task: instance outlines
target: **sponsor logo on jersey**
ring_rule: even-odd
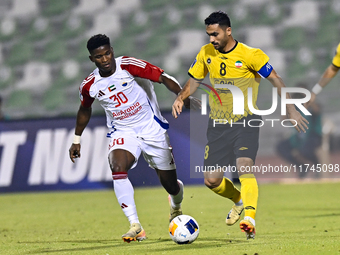
[[[196,64],[197,60],[196,58],[191,65],[191,68]]]
[[[122,120],[135,114],[141,110],[142,108],[142,107],[138,101],[137,103],[136,103],[124,110],[122,110],[115,112],[112,113],[113,117],[117,119]]]
[[[231,94],[231,91],[227,89],[216,89],[217,93],[220,94]]]
[[[229,59],[227,57],[221,56],[220,58],[224,60]]]
[[[238,150],[247,150],[249,148],[245,147],[242,147]]]
[[[110,92],[114,91],[116,89],[114,84],[110,86],[109,85],[108,89]]]
[[[255,208],[251,206],[248,206],[243,209],[247,210],[255,210]]]
[[[128,85],[127,84],[129,83],[125,82],[121,85],[124,87]]]
[[[210,56],[207,60],[207,64],[210,64],[211,62]]]
[[[232,79],[226,79],[214,78],[214,84],[223,84],[234,85],[234,80]]]
[[[243,66],[242,62],[240,61],[236,61],[235,64],[236,67],[239,68]]]
[[[98,98],[105,95],[105,93],[103,91],[99,90],[98,94]]]
[[[122,203],[121,206],[122,209],[129,207],[124,203]]]

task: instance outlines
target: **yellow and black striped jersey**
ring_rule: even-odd
[[[340,67],[340,42],[339,45],[337,47],[335,56],[333,57],[332,64],[336,66],[336,67]]]
[[[210,81],[213,87],[217,84],[225,84],[237,86],[243,92],[244,98],[244,114],[238,115],[233,115],[233,97],[231,93],[228,89],[216,89],[222,101],[222,105],[218,103],[217,97],[214,95],[215,98],[209,97],[210,114],[210,118],[215,119],[227,119],[230,124],[230,120],[235,122],[251,113],[248,107],[248,88],[252,87],[253,92],[252,99],[254,108],[258,109],[256,105],[259,84],[261,77],[259,73],[265,74],[261,76],[267,77],[270,73],[272,69],[270,65],[266,68],[269,58],[262,50],[250,47],[242,43],[236,41],[236,45],[229,51],[225,53],[222,53],[215,49],[211,43],[203,46],[191,66],[188,72],[191,77],[197,80],[203,80],[209,72]],[[267,74],[266,71],[261,73],[262,69],[267,69]]]

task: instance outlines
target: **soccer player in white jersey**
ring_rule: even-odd
[[[128,178],[128,171],[137,165],[138,158],[142,153],[149,166],[155,169],[162,185],[169,194],[170,212],[170,220],[182,213],[181,204],[183,197],[183,183],[177,179],[176,168],[166,129],[170,126],[160,113],[153,86],[151,82],[163,83],[169,90],[177,94],[181,89],[177,81],[172,77],[164,73],[162,69],[145,61],[126,56],[115,58],[113,49],[110,44],[110,39],[105,35],[99,34],[90,38],[87,43],[87,47],[90,54],[89,58],[97,67],[83,82],[80,87],[80,95],[81,103],[77,115],[74,140],[69,150],[69,154],[72,161],[80,156],[80,136],[91,118],[91,105],[96,98],[105,110],[109,131],[108,135],[110,139],[108,157],[109,163],[112,173],[115,194],[120,205],[130,224],[130,230],[121,237],[127,242],[146,239],[146,234],[139,221],[134,198],[134,189]],[[137,82],[135,77],[145,78],[143,84]],[[191,105],[188,100],[186,105]]]

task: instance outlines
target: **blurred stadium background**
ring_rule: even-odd
[[[67,254],[122,254],[127,252],[119,237],[125,229],[125,219],[112,193],[73,193],[21,195],[5,194],[11,192],[112,188],[111,176],[107,164],[104,119],[100,116],[92,119],[83,135],[82,159],[72,166],[67,154],[72,138],[76,112],[79,106],[78,88],[81,82],[95,68],[88,58],[86,42],[90,36],[99,33],[106,33],[111,39],[116,56],[127,55],[143,59],[160,66],[183,83],[188,79],[187,71],[200,47],[208,42],[203,21],[211,12],[219,9],[227,12],[231,18],[234,38],[251,46],[260,48],[271,58],[270,62],[283,78],[287,86],[295,86],[297,82],[304,81],[312,87],[330,63],[340,39],[340,0],[40,0],[0,0],[0,95],[3,99],[3,111],[10,121],[0,121],[0,186],[1,210],[0,238],[1,254],[46,254],[51,252]],[[227,248],[229,253],[248,254],[274,254],[321,254],[338,253],[338,224],[339,209],[335,202],[340,185],[318,183],[317,185],[262,185],[259,203],[262,209],[257,220],[261,229],[255,243],[244,246],[244,236],[235,227],[225,239],[226,229],[218,227],[225,211],[211,206],[212,201],[219,206],[224,206],[212,192],[187,186],[185,207],[188,213],[195,216],[205,231],[192,248],[168,246],[166,228],[159,227],[168,208],[161,191],[144,189],[138,189],[136,202],[148,207],[140,210],[140,219],[147,221],[151,241],[145,246],[130,246],[128,254],[139,254],[145,250],[146,254],[172,253],[184,248],[199,254],[225,253]],[[323,132],[322,163],[339,164],[340,139],[340,74],[317,96],[323,112]],[[172,127],[169,132],[174,148],[179,177],[187,184],[196,182],[203,185],[203,180],[190,178],[186,159],[188,151],[187,117],[178,121],[168,117]],[[277,165],[285,162],[274,154],[277,141],[295,131],[291,128],[263,126],[260,131],[260,147],[256,163]],[[137,169],[129,177],[134,186],[160,185],[157,177],[141,159]],[[268,109],[271,105],[271,84],[263,79],[260,88],[258,103],[259,109]],[[162,86],[155,86],[159,103],[163,111],[169,111],[175,98]],[[95,102],[93,115],[104,115],[102,109]],[[194,127],[196,132],[205,131],[203,127]],[[280,118],[278,111],[272,118]],[[267,182],[263,175],[259,182]],[[160,212],[153,210],[155,204]],[[278,177],[298,177],[282,175]]]
[[[37,118],[75,116],[79,104],[78,93],[79,84],[95,67],[88,59],[86,42],[89,37],[98,33],[106,33],[111,39],[116,56],[127,55],[146,60],[159,66],[178,79],[182,85],[188,79],[187,70],[202,45],[208,43],[203,20],[214,10],[224,10],[230,15],[234,38],[251,46],[260,48],[269,55],[271,63],[283,78],[287,86],[293,86],[302,80],[313,86],[331,61],[340,39],[340,1],[336,0],[214,0],[208,1],[196,0],[18,0],[0,0],[0,94],[3,98],[3,110],[10,119]],[[333,136],[332,143],[335,148],[340,135],[339,92],[340,74],[318,95],[324,114],[324,132]],[[274,146],[279,138],[290,133],[284,128],[265,128],[261,131],[266,137],[262,137],[260,155],[272,155]],[[258,103],[259,109],[268,109],[271,105],[271,85],[262,80]],[[174,99],[163,86],[155,86],[160,105],[163,110],[170,110]],[[93,114],[104,114],[99,105],[95,104]]]
[[[336,0],[313,1],[271,0],[228,0],[214,0],[210,1],[194,0],[60,0],[56,1],[46,0],[0,0],[0,90],[4,100],[4,109],[11,118],[19,118],[74,115],[78,105],[78,87],[81,82],[95,67],[88,59],[88,53],[86,49],[86,41],[93,34],[104,33],[111,37],[116,56],[127,55],[147,60],[160,66],[176,77],[182,84],[186,81],[188,68],[202,45],[208,42],[203,21],[205,17],[213,11],[221,9],[229,13],[232,22],[233,34],[236,39],[253,47],[260,47],[270,56],[272,64],[289,86],[294,86],[296,81],[307,81],[311,84],[315,83],[324,70],[330,63],[336,47],[340,40],[340,2]],[[320,99],[328,99],[324,109],[326,113],[337,112],[339,108],[339,75],[320,96]],[[162,90],[158,93],[162,109],[170,109],[173,101],[166,92]]]

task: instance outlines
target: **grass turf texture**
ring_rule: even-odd
[[[135,190],[135,197],[140,219],[146,231],[148,239],[142,242],[123,243],[121,236],[128,230],[129,224],[121,210],[112,191],[70,192],[22,194],[6,194],[0,195],[0,253],[5,255],[20,254],[140,254],[259,254],[340,254],[340,204],[338,199],[340,192],[340,185],[338,183],[320,184],[287,185],[271,184],[259,185],[260,197],[256,223],[257,234],[255,240],[246,240],[245,234],[240,231],[237,223],[232,228],[225,225],[224,221],[232,203],[216,195],[203,186],[186,186],[183,204],[183,212],[192,216],[199,222],[200,232],[198,239],[194,243],[187,245],[177,245],[170,238],[168,232],[168,206],[167,195],[162,188],[141,188]]]

